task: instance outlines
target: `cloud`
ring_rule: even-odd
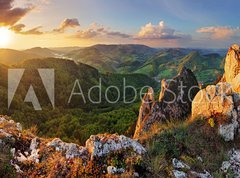
[[[45,33],[41,31],[39,29],[43,27],[39,26],[28,30],[27,31],[23,31],[23,30],[26,26],[23,24],[19,24],[15,25],[9,28],[11,30],[18,34],[27,35],[40,35]]]
[[[88,39],[96,37],[108,37],[125,38],[130,38],[131,36],[131,35],[123,33],[117,31],[113,31],[110,29],[99,24],[95,23],[93,23],[86,29],[84,29],[77,31],[78,32],[71,37],[73,37],[81,39]]]
[[[221,27],[222,26],[217,27],[212,26],[208,27],[204,27],[197,29],[197,32],[200,33],[204,33],[209,34],[212,39],[218,40],[230,38],[234,36],[235,35],[240,32],[240,31],[239,27],[235,28],[225,26]]]
[[[79,27],[80,25],[78,19],[74,18],[70,19],[68,19],[62,20],[64,21],[60,24],[59,28],[52,30],[55,32],[63,33],[67,28],[72,28]]]
[[[137,39],[157,40],[161,39],[165,40],[169,40],[182,38],[182,36],[175,33],[175,30],[165,25],[164,21],[160,21],[158,25],[154,25],[151,23],[146,24],[145,26],[141,27],[141,29],[138,33],[134,38]]]
[[[14,8],[13,5],[14,0],[0,0],[0,25],[5,26],[10,26],[15,24],[16,23],[29,12],[34,8],[31,6],[23,8],[19,8],[19,7]]]

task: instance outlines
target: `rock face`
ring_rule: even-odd
[[[236,44],[234,44],[234,45],[229,48],[231,49],[229,49],[226,57],[224,69],[225,71],[222,81],[224,81],[232,85],[234,91],[239,93],[240,91],[240,49],[238,45]]]
[[[191,112],[191,103],[193,99],[199,90],[198,83],[195,76],[189,69],[183,68],[181,72],[175,77],[169,81],[165,80],[162,81],[162,89],[160,94],[159,101],[155,102],[154,99],[154,94],[152,89],[149,89],[143,98],[141,106],[139,111],[139,115],[135,132],[134,138],[139,138],[143,132],[148,132],[154,124],[165,122],[171,119],[183,119],[187,117]]]
[[[238,95],[233,93],[231,85],[227,83],[220,83],[216,85],[210,85],[208,86],[204,89],[198,92],[194,99],[192,103],[192,116],[194,117],[201,116],[205,117],[209,117],[221,115],[227,117],[232,117],[233,113],[235,107],[234,102],[237,102],[238,98]]]
[[[90,177],[95,176],[100,177],[109,174],[111,175],[116,174],[123,174],[128,177],[137,173],[134,170],[134,164],[138,165],[146,151],[144,147],[135,140],[126,137],[122,135],[110,134],[92,135],[86,142],[86,147],[71,143],[66,143],[57,138],[51,140],[47,139],[39,138],[29,133],[29,134],[21,131],[21,125],[13,121],[6,117],[0,117],[0,147],[8,147],[12,154],[13,158],[11,162],[20,176],[25,177],[35,177],[40,175],[42,177]],[[119,165],[126,165],[124,168]],[[119,164],[116,164],[116,159]]]
[[[239,85],[240,87],[240,64],[239,45],[233,45],[229,50],[225,62],[225,73],[220,83],[216,85],[210,85],[205,88],[199,92],[195,97],[192,103],[192,118],[194,119],[198,117],[204,117],[208,119],[210,118],[214,119],[214,123],[216,123],[219,125],[218,130],[219,130],[219,134],[223,137],[225,141],[229,141],[233,140],[236,135],[238,131],[239,126],[240,110],[240,93],[239,95],[240,90]]]

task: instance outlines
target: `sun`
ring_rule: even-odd
[[[5,47],[10,43],[11,39],[11,32],[12,31],[8,30],[8,28],[4,27],[0,27],[0,47]]]

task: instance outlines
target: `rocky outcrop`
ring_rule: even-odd
[[[223,83],[224,82],[230,83],[233,88],[234,92],[240,92],[240,49],[238,45],[236,43],[229,48],[225,61],[224,71],[225,71],[224,75],[222,79]]]
[[[232,114],[234,107],[234,101],[237,100],[237,95],[233,94],[231,85],[227,83],[220,83],[216,85],[210,85],[208,86],[204,89],[197,93],[192,103],[192,116],[195,117],[199,116],[208,117],[220,115],[228,117],[231,117],[233,113]]]
[[[240,111],[240,96],[239,91],[240,81],[237,76],[240,76],[239,45],[233,45],[229,50],[225,62],[225,72],[224,76],[221,81],[221,82],[216,85],[210,85],[205,88],[199,92],[195,97],[192,103],[192,119],[203,117],[208,119],[212,119],[213,125],[217,124],[218,126],[219,134],[223,137],[225,141],[229,141],[233,140],[238,132],[239,125]]]
[[[191,112],[191,103],[193,99],[199,90],[198,85],[196,78],[192,72],[184,67],[180,73],[177,76],[170,80],[162,80],[162,89],[160,94],[159,101],[155,102],[152,89],[149,89],[143,98],[141,106],[139,111],[139,115],[135,132],[134,138],[138,138],[145,132],[150,131],[153,125],[168,121],[172,119],[176,120],[181,119],[188,117]]]
[[[112,134],[108,134],[92,135],[86,142],[86,146],[82,146],[72,143],[67,143],[58,138],[52,139],[47,139],[39,138],[26,131],[22,132],[21,125],[6,117],[0,117],[0,147],[9,147],[13,156],[11,163],[15,168],[19,175],[25,177],[71,177],[85,177],[110,175],[119,174],[124,174],[124,176],[131,176],[138,173],[134,170],[134,164],[139,165],[143,156],[146,152],[145,148],[135,140],[126,137],[122,135]]]

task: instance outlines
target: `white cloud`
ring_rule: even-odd
[[[239,27],[235,28],[224,26],[220,27],[222,26],[214,27],[216,26],[211,26],[209,27],[204,27],[197,29],[197,32],[200,33],[204,33],[209,34],[212,39],[218,40],[230,38],[236,35],[236,34],[240,32],[240,31]]]
[[[168,40],[181,38],[181,35],[176,34],[175,30],[165,25],[164,21],[160,21],[159,24],[155,25],[154,26],[151,22],[142,27],[138,34],[136,35],[135,36],[136,39],[148,39],[152,40],[157,39],[164,39]]]
[[[88,39],[96,37],[110,37],[125,38],[129,38],[130,36],[130,35],[116,31],[113,31],[109,28],[105,27],[102,25],[96,23],[92,23],[87,29],[82,29],[78,31],[77,32],[77,33],[73,35],[73,37],[81,39]]]

